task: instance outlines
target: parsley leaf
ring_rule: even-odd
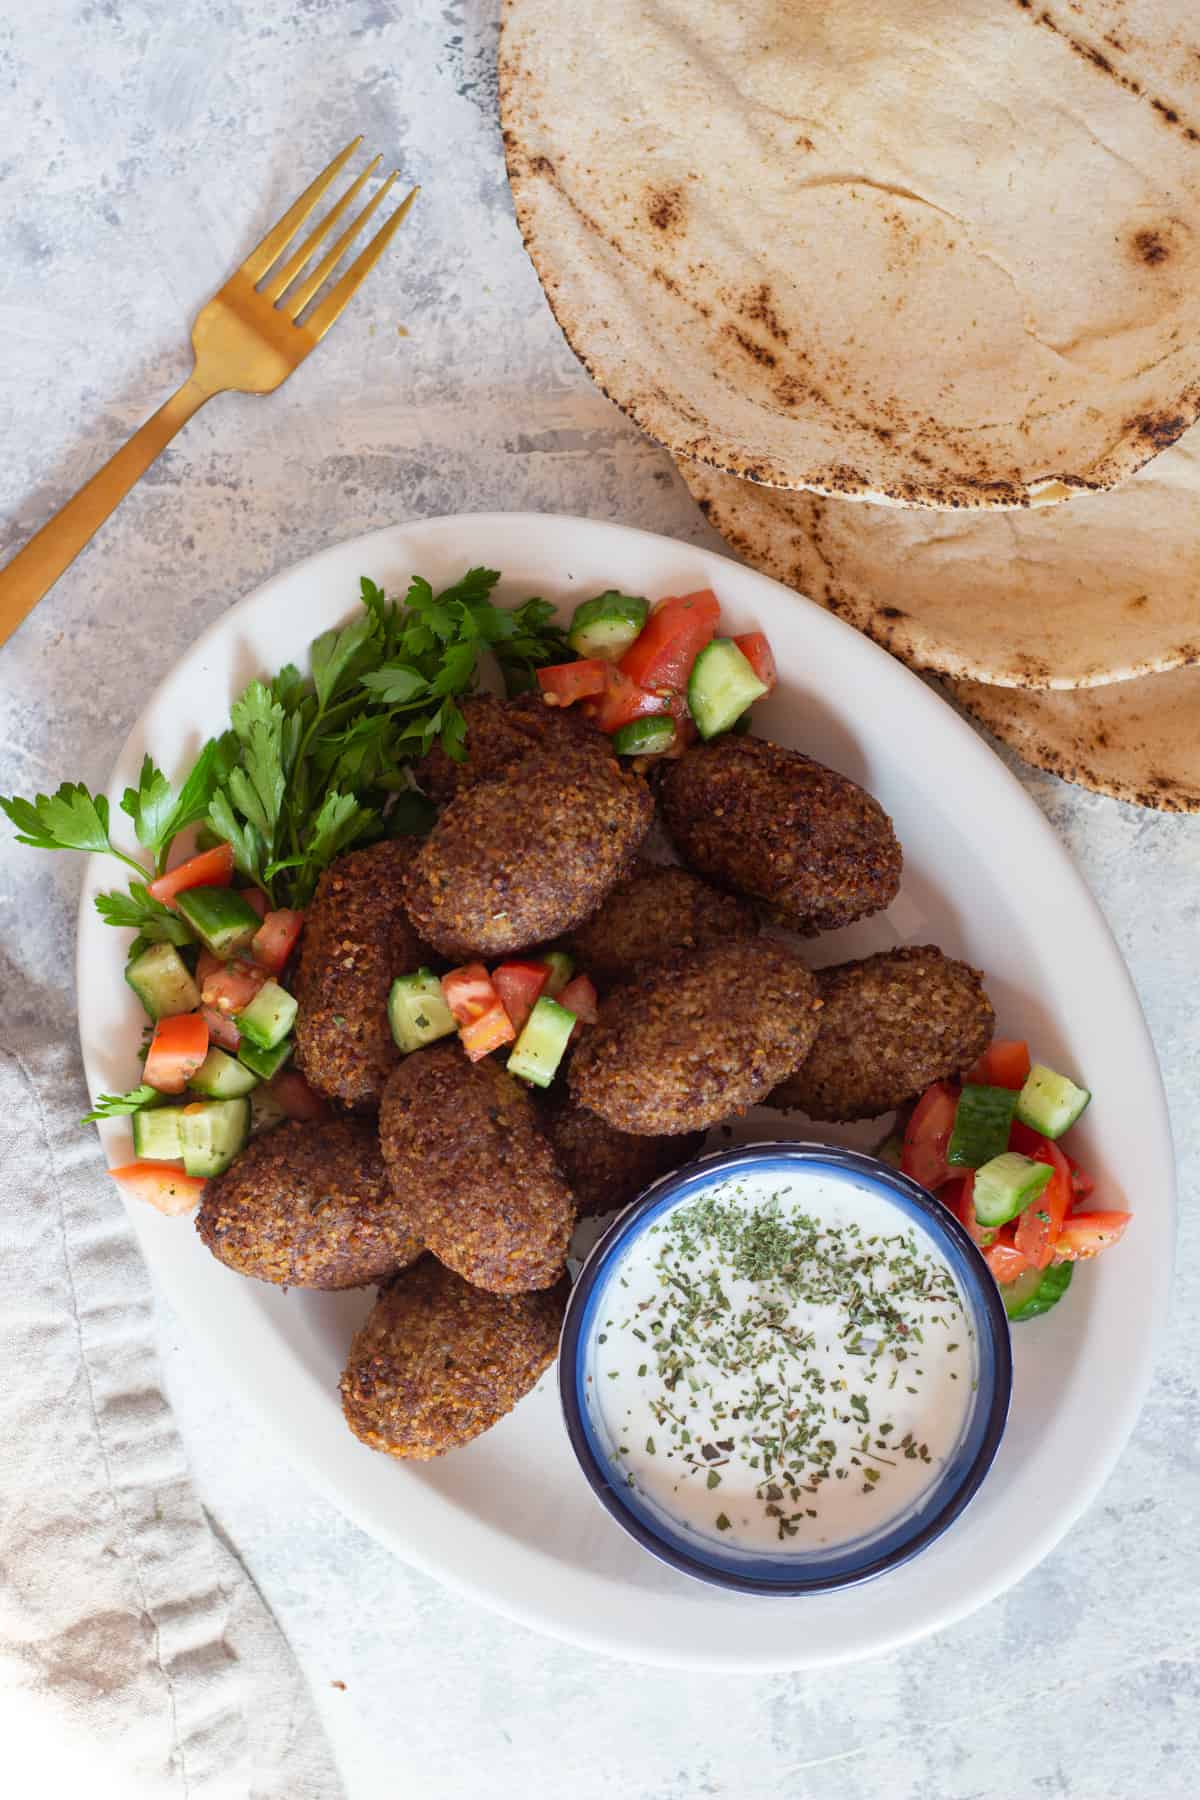
[[[112,892],[97,894],[95,902],[97,910],[106,923],[115,927],[132,929],[138,932],[140,946],[155,942],[167,942],[179,946],[195,942],[195,935],[183,916],[150,896],[145,882],[130,882],[128,893]]]
[[[369,612],[365,613],[343,628],[330,630],[322,634],[311,645],[312,676],[320,710],[324,712],[345,678],[354,670],[354,666],[377,629],[375,616]]]
[[[80,1120],[80,1124],[88,1124],[102,1119],[130,1115],[158,1103],[161,1099],[160,1091],[147,1084],[142,1084],[122,1095],[101,1095],[93,1108]]]
[[[63,783],[53,796],[38,794],[33,802],[17,797],[0,797],[0,807],[17,829],[19,843],[42,849],[70,849],[113,854],[143,875],[147,872],[138,863],[115,848],[109,839],[109,808],[106,796],[91,794],[83,784]]]
[[[362,676],[362,684],[379,697],[380,702],[386,705],[406,705],[429,691],[430,684],[420,670],[408,663],[394,663],[373,671],[369,671]]]
[[[164,827],[169,824],[175,809],[175,798],[169,780],[147,754],[143,760],[137,788],[125,788],[120,808],[133,820],[138,843],[157,852],[161,843]]]

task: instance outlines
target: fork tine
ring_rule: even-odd
[[[376,234],[335,286],[304,323],[303,328],[317,342],[336,321],[373,266],[380,258],[410,210],[420,190],[414,186],[396,210]]]
[[[349,144],[305,190],[241,265],[241,271],[254,285],[269,271],[318,204],[322,196],[345,164],[362,142],[361,134]]]
[[[287,293],[280,310],[293,322],[322,286],[348,247],[381,204],[397,177],[394,171],[384,182],[372,198],[335,242],[314,270],[291,291]]]
[[[260,290],[265,298],[272,302],[277,301],[304,266],[320,242],[358,196],[382,159],[377,155],[294,253]]]

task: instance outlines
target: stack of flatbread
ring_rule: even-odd
[[[572,346],[603,389],[673,453],[707,516],[740,555],[861,628],[914,666],[943,676],[967,710],[1038,765],[1144,805],[1200,810],[1200,42],[1196,0],[618,0],[596,13],[581,0],[508,0],[501,49],[501,115],[518,220],[551,304]]]

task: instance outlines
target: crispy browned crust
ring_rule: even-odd
[[[573,1055],[568,1078],[573,1096],[619,1130],[643,1134],[676,1134],[703,1130],[758,1101],[804,1060],[817,1034],[819,1003],[815,978],[793,953],[772,939],[758,938],[675,955],[613,990],[602,1004],[600,1022],[585,1033]]]
[[[502,1419],[533,1386],[555,1357],[569,1283],[564,1279],[550,1291],[503,1297],[483,1292],[427,1256],[386,1288],[354,1340],[339,1386],[348,1427],[368,1446],[398,1458],[428,1460],[471,1441]]]
[[[542,1110],[543,1123],[559,1165],[575,1197],[578,1217],[608,1212],[628,1205],[652,1182],[697,1154],[705,1140],[702,1132],[668,1136],[651,1136],[617,1130],[555,1083]]]
[[[979,972],[930,945],[893,950],[819,971],[816,975],[823,1004],[816,1043],[802,1067],[770,1095],[771,1105],[799,1109],[818,1121],[850,1121],[889,1113],[930,1085],[970,1067],[991,1041],[996,1020]]]
[[[478,782],[511,774],[535,749],[584,748],[611,759],[611,744],[578,708],[552,708],[536,692],[508,700],[489,695],[472,696],[461,702],[466,724],[466,761],[454,761],[437,743],[413,770],[419,785],[440,806]]]
[[[393,1189],[411,1214],[418,1232],[437,1257],[475,1285],[498,1294],[550,1287],[562,1274],[574,1213],[572,1197],[537,1122],[530,1096],[493,1057],[471,1064],[455,1040],[445,1040],[406,1058],[387,1082],[380,1115],[381,1142]]]
[[[408,920],[401,895],[401,877],[415,851],[412,841],[386,841],[340,856],[322,875],[307,913],[294,989],[300,1004],[295,1030],[297,1063],[311,1085],[321,1093],[358,1109],[376,1108],[388,1075],[399,1059],[387,1018],[387,1000],[392,979],[419,966],[425,952]]]
[[[447,957],[501,956],[559,936],[587,918],[626,871],[653,818],[653,802],[643,777],[623,772],[614,758],[562,750],[535,752],[511,777],[480,782],[451,800],[417,854],[405,878],[405,895],[412,926]]]
[[[657,961],[674,951],[702,948],[755,935],[760,927],[753,907],[748,901],[720,892],[684,868],[640,863],[605,899],[596,913],[571,934],[571,947],[581,969],[602,985],[625,978],[641,965]]]
[[[664,823],[685,863],[712,881],[767,903],[784,923],[806,934],[839,928],[887,907],[900,888],[901,850],[888,816],[873,798],[853,782],[812,759],[759,738],[730,734],[691,749],[678,762],[664,766],[658,791]]]
[[[198,1234],[217,1259],[238,1273],[285,1286],[324,1289],[342,1289],[369,1285],[398,1271],[421,1254],[422,1245],[412,1232],[409,1215],[391,1190],[373,1122],[346,1119],[320,1124],[287,1123],[252,1140],[224,1173],[207,1182],[196,1219]]]

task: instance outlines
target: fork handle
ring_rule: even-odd
[[[198,384],[193,373],[183,385],[35,535],[0,572],[0,644],[4,643],[80,552],[175,435],[212,394]]]

